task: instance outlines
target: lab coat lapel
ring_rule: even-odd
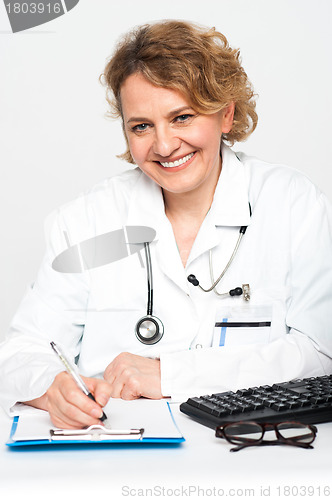
[[[178,248],[176,242],[171,224],[165,215],[166,220],[160,232],[160,239],[157,248],[157,256],[159,264],[163,272],[187,294],[189,286],[186,276],[185,270],[183,266]]]
[[[248,195],[248,183],[244,165],[229,147],[222,145],[222,169],[215,192],[211,207],[201,227],[194,244],[188,260],[188,265],[195,259],[205,252],[220,244],[221,234],[217,227],[228,226],[233,226],[235,227],[246,226],[250,224],[250,215]]]
[[[139,225],[151,227],[156,230],[155,245],[152,244],[151,248],[155,247],[155,255],[158,261],[158,265],[167,276],[182,289],[187,292],[188,288],[188,284],[182,263],[179,254],[171,225],[165,214],[164,203],[161,188],[144,174],[142,173],[137,183],[130,202],[127,221],[127,225]]]
[[[156,236],[155,240],[159,240],[159,227],[165,217],[163,197],[160,187],[142,172],[133,191],[129,206],[127,221],[127,225],[131,225],[146,226],[154,228],[156,231]]]

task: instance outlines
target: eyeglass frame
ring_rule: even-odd
[[[316,438],[318,430],[316,426],[296,421],[286,421],[271,423],[264,423],[253,421],[239,421],[237,422],[232,422],[216,427],[215,432],[215,436],[219,438],[223,438],[231,444],[236,444],[229,438],[225,432],[226,428],[236,425],[245,424],[254,424],[261,427],[262,433],[261,438],[253,442],[249,442],[241,444],[229,450],[234,452],[252,446],[259,446],[283,444],[288,445],[295,446],[307,449],[313,449],[312,443]],[[312,440],[306,443],[295,442],[293,438],[286,438],[281,435],[277,427],[277,426],[282,424],[300,425],[309,429],[312,434]],[[275,441],[269,440],[264,441],[263,439],[266,430],[274,430],[277,438]],[[247,438],[241,438],[245,440]]]

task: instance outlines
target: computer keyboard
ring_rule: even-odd
[[[180,410],[200,423],[212,428],[227,423],[242,421],[250,421],[273,423],[287,421],[297,421],[308,424],[332,421],[332,374],[327,376],[313,377],[302,379],[298,379],[283,383],[278,383],[271,386],[265,385],[239,390],[235,392],[230,391],[221,393],[190,398],[180,405]]]

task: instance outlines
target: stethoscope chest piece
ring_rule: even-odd
[[[135,333],[138,340],[144,344],[148,345],[152,345],[160,341],[163,336],[164,332],[164,328],[163,324],[160,319],[155,316],[150,315],[146,315],[139,320],[136,325],[135,329]]]

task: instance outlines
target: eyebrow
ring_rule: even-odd
[[[191,107],[186,105],[186,106],[181,107],[176,109],[169,112],[166,116],[168,119],[177,115],[179,115],[183,114],[184,111],[193,111],[193,107],[192,109]],[[147,118],[145,117],[132,117],[127,120],[127,123],[136,122],[147,122],[151,121]]]

